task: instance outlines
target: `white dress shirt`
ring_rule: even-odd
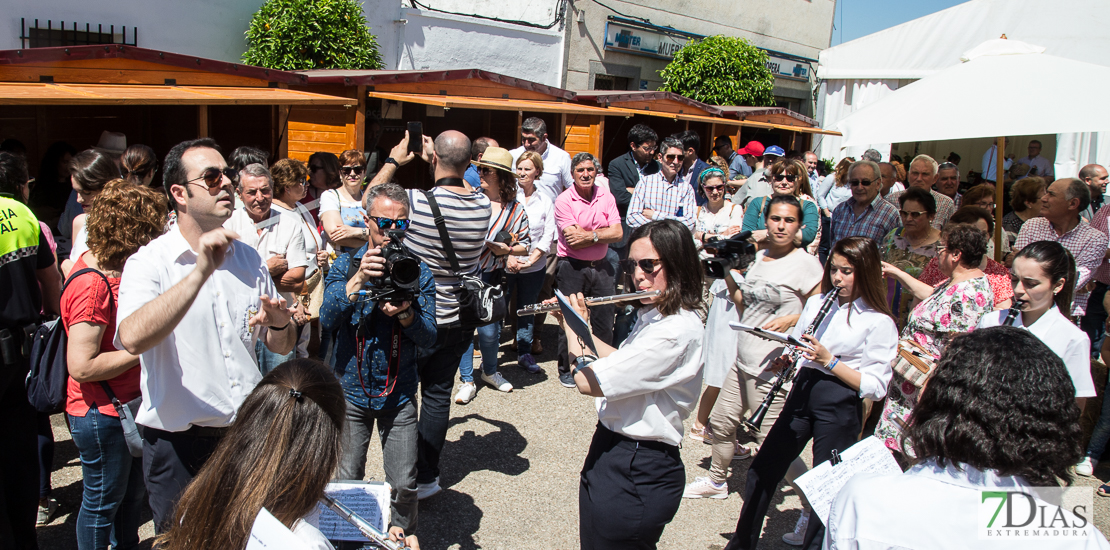
[[[224,223],[224,227],[239,234],[239,240],[255,249],[265,261],[276,255],[286,258],[288,269],[309,266],[302,229],[303,223],[294,216],[285,214],[271,208],[268,217],[263,221],[255,223],[244,207],[234,210],[231,217]],[[291,292],[281,292],[281,296],[291,305],[296,297]]]
[[[140,356],[142,404],[136,417],[137,424],[173,432],[188,430],[189,426],[226,427],[232,422],[239,407],[261,378],[255,354],[255,339],[266,336],[267,327],[248,327],[248,321],[261,308],[260,295],[276,296],[277,291],[262,258],[254,249],[240,242],[233,242],[222,263],[205,282],[189,309],[170,335]],[[179,282],[195,269],[197,256],[176,225],[165,234],[141,248],[127,260],[120,285],[115,346],[121,349],[118,328],[120,322]]]
[[[1029,489],[1028,483],[1016,476],[1000,476],[993,470],[982,471],[965,464],[940,466],[935,459],[929,459],[900,475],[860,473],[852,477],[839,492],[832,504],[825,534],[824,548],[829,550],[928,549],[978,549],[983,548],[1044,550],[1055,549],[1108,549],[1110,545],[1092,522],[1087,522],[1087,537],[1062,539],[1039,537],[1022,538],[980,539],[980,523],[984,506],[996,508],[1000,499],[982,501],[983,491],[995,489],[1001,491]],[[1068,524],[1084,522],[1065,510]]]
[[[556,198],[566,189],[573,185],[573,178],[571,172],[571,157],[567,152],[547,141],[546,149],[541,155],[543,166],[543,173],[535,182],[537,189],[543,192],[550,200],[554,204]],[[522,146],[510,151],[514,168],[519,157],[526,149]]]
[[[673,315],[664,316],[655,307],[641,314],[624,343],[609,356],[595,361],[591,367],[605,396],[596,399],[599,422],[610,430],[638,440],[657,441],[677,446],[683,439],[683,421],[690,413],[698,400],[702,382],[702,342],[705,327],[696,313],[684,309]]]
[[[523,190],[518,190],[517,201],[524,206],[528,219],[530,236],[529,253],[537,249],[545,252],[536,263],[529,267],[522,269],[520,273],[530,273],[546,269],[546,254],[552,247],[556,234],[556,226],[554,216],[554,204],[546,195],[537,189],[530,198],[525,197]]]
[[[1025,157],[1015,162],[1021,164],[1025,164],[1030,167],[1030,172],[1027,176],[1037,176],[1045,178],[1048,181],[1053,181],[1054,177],[1053,164],[1046,158],[1039,155],[1036,157]],[[1036,168],[1036,173],[1032,172],[1032,168]]]
[[[814,337],[845,365],[861,373],[859,396],[877,401],[885,397],[887,387],[892,377],[891,363],[897,352],[899,334],[893,318],[869,307],[861,297],[850,303],[841,305],[835,304],[814,332]],[[823,295],[819,294],[808,299],[792,334],[796,338],[800,338],[816,316],[823,302]],[[799,365],[804,368],[813,368],[825,372],[821,365],[803,358]]]
[[[316,259],[316,253],[323,247],[323,240],[307,207],[299,202],[295,204],[296,210],[289,210],[275,202],[272,206],[272,209],[284,215],[290,215],[301,219],[300,226],[303,237],[306,260],[306,278],[310,277],[317,270]]]
[[[1026,327],[1023,323],[1023,315],[1019,312],[1012,326],[1025,328],[1044,343],[1062,359],[1076,389],[1076,397],[1095,397],[1096,391],[1091,375],[1090,360],[1090,341],[1088,335],[1063,316],[1055,305],[1054,305],[1030,326]],[[978,324],[978,328],[1001,326],[1009,310],[995,310],[983,316]]]
[[[993,182],[997,180],[997,144],[990,147],[984,154],[982,158],[982,163],[983,171],[982,175],[983,179]],[[1009,170],[1012,165],[1012,159],[1006,158],[1003,161],[1003,170]]]

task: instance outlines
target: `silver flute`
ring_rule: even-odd
[[[654,297],[659,295],[660,291],[656,290],[653,290],[602,297],[589,297],[585,298],[585,306],[590,307]],[[516,315],[523,316],[558,311],[559,307],[558,302],[549,304],[539,303],[526,306],[517,310]]]
[[[342,503],[326,495],[324,495],[320,500],[340,517],[356,528],[369,540],[375,543],[382,548],[389,550],[401,550],[406,548],[404,542],[395,542],[390,540],[388,536],[380,531],[367,520],[359,516],[352,510]]]

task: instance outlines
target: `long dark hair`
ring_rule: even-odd
[[[655,302],[656,306],[663,315],[677,314],[680,309],[697,310],[702,304],[703,273],[692,235],[686,226],[672,219],[652,221],[635,229],[629,242],[634,242],[642,238],[648,238],[658,255],[666,275],[667,287]]]
[[[314,162],[318,162],[323,168],[326,176],[325,184],[327,189],[336,189],[341,185],[340,174],[340,163],[339,159],[334,153],[326,152],[314,152],[309,158],[306,164],[310,167]]]
[[[89,149],[79,153],[73,157],[70,166],[71,178],[85,191],[100,191],[108,182],[121,177],[119,168],[108,154],[93,149]]]
[[[1075,388],[1061,359],[1039,339],[1023,329],[1000,326],[980,329],[958,336],[951,341],[913,411],[902,442],[911,441],[917,460],[935,459],[944,467],[948,462],[965,464],[981,470],[995,470],[1000,476],[1020,476],[1034,486],[1057,486],[1059,478],[1070,484],[1072,477],[1070,469],[1081,457],[1079,413],[1075,400]]]
[[[128,147],[121,158],[121,164],[123,168],[123,176],[126,181],[135,185],[143,185],[143,181],[147,175],[152,173],[158,166],[158,160],[153,150],[148,146],[140,144],[135,144]]]
[[[1054,295],[1054,302],[1060,311],[1065,317],[1070,316],[1071,308],[1075,290],[1076,274],[1075,260],[1071,253],[1062,245],[1055,241],[1039,241],[1028,244],[1014,258],[1028,258],[1038,262],[1042,269],[1049,277],[1051,286],[1062,280],[1064,284],[1062,290]]]
[[[342,388],[334,373],[322,363],[308,359],[294,359],[278,366],[264,377],[240,407],[236,419],[212,456],[185,490],[175,510],[172,528],[157,541],[156,546],[165,550],[181,550],[197,548],[245,548],[255,518],[263,506],[289,528],[313,509],[335,471],[340,458],[346,405]]]
[[[873,309],[894,318],[886,299],[886,286],[882,277],[881,258],[875,241],[867,237],[856,236],[843,238],[835,244],[826,262],[822,283],[822,293],[826,293],[833,289],[831,274],[833,255],[840,255],[847,259],[854,269],[854,280],[852,300],[862,298],[867,305]]]

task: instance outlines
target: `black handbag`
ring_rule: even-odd
[[[461,287],[457,295],[459,306],[459,320],[463,328],[474,328],[503,320],[507,316],[508,304],[505,294],[499,285],[491,285],[482,280],[477,274],[463,274],[452,244],[440,209],[431,191],[422,191],[426,197],[443,244],[446,256],[453,272],[461,281]]]

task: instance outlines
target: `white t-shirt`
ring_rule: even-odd
[[[79,232],[74,238],[71,246],[69,259],[75,263],[81,256],[83,254],[89,250],[87,243],[88,235],[87,224],[82,226],[81,230]]]
[[[592,369],[605,396],[597,398],[595,402],[600,423],[610,430],[636,440],[658,441],[678,447],[683,437],[683,421],[690,413],[698,400],[702,383],[702,345],[704,327],[697,313],[683,309],[676,314],[665,316],[654,307],[640,314],[628,337],[616,351],[592,363]]]
[[[234,211],[232,215],[224,224],[225,228],[235,232],[239,235],[239,240],[255,249],[265,261],[276,255],[284,256],[290,269],[308,266],[303,234],[300,229],[301,221],[292,215],[284,214],[271,208],[268,219],[255,223],[244,208],[240,207]],[[295,298],[291,292],[282,292],[281,296],[285,298],[288,304],[292,304]]]
[[[287,209],[275,202],[272,206],[272,209],[284,215],[291,215],[295,217],[299,217],[302,221],[301,226],[303,237],[307,263],[305,277],[310,277],[317,270],[315,255],[321,248],[323,244],[323,240],[307,207],[301,203],[297,203],[295,211]]]
[[[730,201],[726,200],[719,211],[715,213],[710,211],[706,205],[700,206],[696,208],[695,232],[704,232],[712,234],[719,234],[729,227],[734,226],[743,226],[744,209]]]
[[[766,250],[759,251],[754,262],[745,274],[745,281],[740,285],[745,305],[741,320],[744,324],[759,327],[779,317],[801,313],[805,304],[805,296],[821,283],[823,269],[819,260],[802,249],[796,249],[791,253],[776,260],[766,261]],[[764,370],[770,361],[783,354],[783,346],[746,332],[739,332],[737,339],[737,363],[740,369],[751,376],[771,380],[775,375]]]
[[[333,545],[328,540],[319,529],[300,518],[294,525],[292,531],[305,545],[310,550],[335,550]]]
[[[1096,389],[1092,379],[1090,364],[1090,340],[1086,333],[1072,323],[1060,313],[1057,307],[1054,305],[1030,326],[1026,327],[1023,323],[1023,315],[1019,312],[1012,326],[1025,328],[1044,343],[1061,358],[1068,371],[1076,390],[1076,397],[1095,397]],[[977,328],[986,328],[1002,325],[1009,310],[996,310],[982,316]]]

